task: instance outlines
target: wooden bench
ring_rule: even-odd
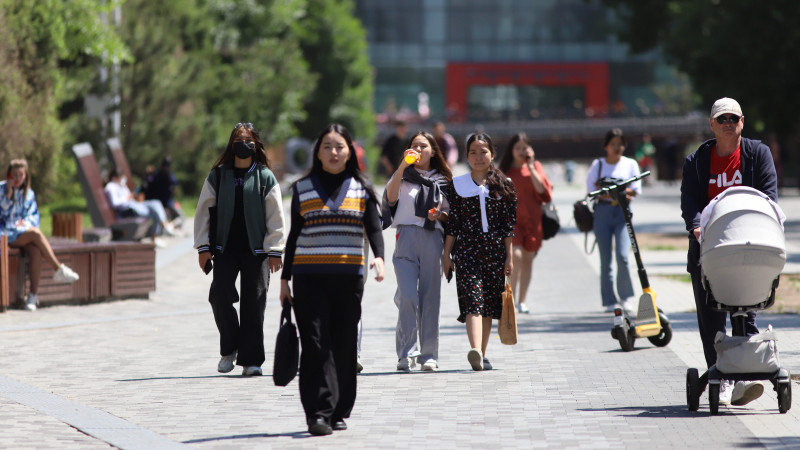
[[[50,242],[55,254],[60,261],[75,270],[80,276],[80,280],[72,284],[54,283],[53,278],[54,270],[43,262],[38,294],[40,305],[73,304],[83,304],[123,298],[149,298],[149,293],[156,289],[155,269],[155,246],[151,243],[125,242],[106,242],[78,243],[73,240],[50,238]],[[27,271],[27,257],[19,249],[7,247],[7,239],[4,235],[0,240],[0,312],[17,302],[23,302],[29,290],[29,277]]]
[[[106,196],[99,168],[91,145],[86,142],[72,146],[73,153],[76,159],[81,182],[94,228],[111,228],[113,240],[140,240],[145,236],[150,225],[150,219],[141,217],[118,219],[111,207]]]

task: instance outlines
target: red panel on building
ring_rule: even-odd
[[[609,110],[609,71],[607,63],[448,63],[446,70],[446,104],[449,112],[460,117],[466,117],[468,98],[468,91],[471,86],[513,85],[522,86],[582,86],[585,91],[585,106],[602,114]]]

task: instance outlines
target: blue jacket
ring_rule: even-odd
[[[716,143],[716,139],[710,139],[702,144],[697,150],[686,158],[683,167],[683,175],[681,187],[681,204],[682,216],[686,225],[686,230],[690,232],[700,226],[700,215],[702,211],[709,202],[708,193],[708,181],[710,177],[710,168],[711,152]],[[764,193],[777,203],[777,174],[769,147],[760,141],[741,138],[741,159],[742,185],[754,188]]]

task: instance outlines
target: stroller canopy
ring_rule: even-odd
[[[769,297],[773,282],[780,274],[786,262],[785,240],[782,223],[785,217],[779,207],[761,192],[749,187],[731,187],[713,199],[702,213],[701,224],[701,254],[700,259],[702,271],[717,302],[730,306],[743,307],[759,304]]]

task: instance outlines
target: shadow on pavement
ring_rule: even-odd
[[[198,379],[210,379],[221,378],[242,379],[259,378],[256,376],[245,376],[238,374],[227,374],[225,375],[216,375],[194,376],[187,376],[165,377],[153,377],[133,379],[121,379],[115,381],[124,382],[150,381],[163,380],[179,380],[183,379],[187,380]],[[271,374],[264,374],[263,377],[271,377]]]
[[[274,434],[266,433],[261,433],[240,435],[224,436],[206,438],[183,441],[182,444],[196,444],[210,442],[231,440],[246,439],[272,438],[281,437],[291,437],[297,439],[303,439],[313,437],[308,432],[295,432],[293,433],[278,433]]]

